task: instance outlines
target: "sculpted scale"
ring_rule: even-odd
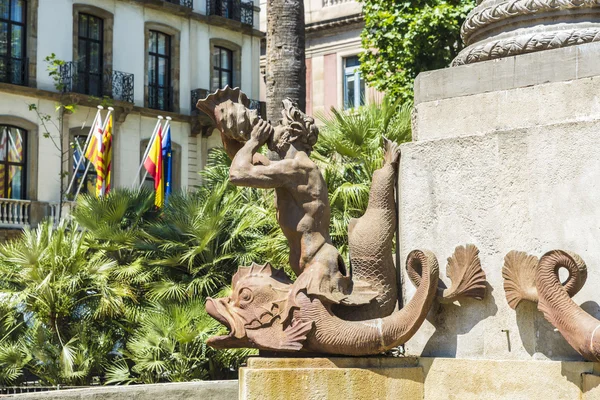
[[[226,87],[199,101],[197,107],[211,117],[222,138],[225,150],[232,160],[229,180],[236,185],[275,190],[278,222],[289,243],[290,249],[289,263],[297,278],[294,282],[281,270],[271,267],[268,263],[239,268],[232,280],[232,296],[225,298],[207,300],[206,307],[209,314],[229,328],[230,334],[211,338],[207,343],[216,348],[250,347],[274,351],[306,351],[318,353],[353,355],[377,354],[405,343],[420,327],[436,297],[450,301],[466,296],[481,299],[485,293],[485,279],[475,246],[458,247],[449,261],[448,274],[453,283],[450,289],[438,288],[438,261],[428,250],[415,250],[409,253],[406,262],[410,277],[417,287],[416,293],[404,308],[397,310],[398,289],[392,247],[397,218],[394,191],[400,152],[398,144],[384,140],[384,166],[374,172],[367,210],[363,216],[350,222],[348,234],[350,269],[333,245],[329,234],[330,208],[326,183],[317,166],[309,157],[318,137],[318,129],[313,119],[305,115],[289,99],[283,102],[282,118],[275,127],[260,119],[256,112],[248,109],[249,101],[240,90]],[[258,152],[265,145],[280,157],[274,162]]]

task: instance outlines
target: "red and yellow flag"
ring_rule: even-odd
[[[96,188],[96,195],[97,197],[101,195],[102,182],[104,177],[103,166],[103,156],[102,152],[103,140],[103,134],[100,117],[97,119],[92,135],[85,153],[85,157],[89,160],[94,167],[97,173]]]
[[[164,187],[163,170],[162,147],[162,127],[160,127],[152,144],[147,157],[144,162],[144,167],[153,178],[154,179],[155,195],[155,205],[161,208],[164,204]]]
[[[98,163],[101,165],[102,173],[102,178],[99,172],[98,176],[96,191],[97,195],[104,195],[109,193],[111,186],[112,149],[113,131],[113,119],[111,114],[105,130],[104,131],[102,137],[102,143],[101,156]]]
[[[101,152],[102,140],[102,128],[100,124],[101,119],[98,119],[92,133],[92,136],[89,142],[85,153],[85,157],[96,167],[97,161],[97,155]]]

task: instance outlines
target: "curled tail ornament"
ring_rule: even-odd
[[[555,327],[575,350],[585,358],[591,361],[600,361],[600,321],[586,312],[571,299],[583,286],[587,277],[587,266],[580,256],[574,253],[561,250],[553,250],[544,254],[539,260],[522,252],[513,251],[507,254],[503,270],[506,296],[510,306],[515,308],[523,301],[537,302],[538,310],[543,313],[545,319]],[[560,281],[559,272],[562,268],[568,272],[568,277],[564,283]]]

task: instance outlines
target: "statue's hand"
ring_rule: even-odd
[[[267,121],[260,119],[253,128],[251,135],[251,139],[255,140],[261,145],[267,142],[269,138],[273,133],[273,129],[271,125]]]

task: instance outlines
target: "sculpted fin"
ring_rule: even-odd
[[[460,246],[456,247],[453,255],[448,258],[448,264],[446,270],[447,277],[451,280],[452,284],[450,288],[443,291],[443,299],[449,301],[454,301],[462,297],[471,297],[481,301],[486,294],[486,276],[481,266],[478,248],[474,245],[468,244],[465,246]]]
[[[538,295],[536,287],[536,274],[538,263],[538,258],[524,252],[512,250],[505,257],[505,262],[502,271],[502,275],[504,279],[504,288],[508,305],[515,310],[519,303],[524,300],[534,302],[538,302]]]
[[[291,325],[286,328],[283,332],[284,336],[280,344],[279,348],[282,350],[292,350],[296,351],[301,350],[307,337],[313,327],[313,321],[302,322],[294,319]]]

